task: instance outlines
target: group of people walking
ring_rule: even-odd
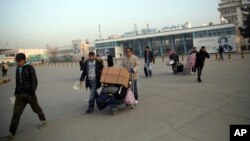
[[[207,52],[205,47],[203,45],[199,51],[196,50],[196,47],[193,47],[190,54],[188,55],[186,64],[185,65],[181,71],[182,72],[183,70],[183,74],[189,74],[191,73],[195,75],[197,70],[197,80],[200,84],[202,81],[201,76],[205,61],[206,58],[210,58],[209,54]],[[179,57],[176,52],[177,51],[173,51],[169,53],[169,64],[171,64],[172,68],[174,74],[177,74],[178,71]]]
[[[94,112],[94,109],[95,101],[98,96],[99,95],[97,91],[101,86],[101,81],[100,83],[101,75],[104,66],[101,60],[97,58],[94,52],[89,52],[88,57],[89,58],[83,62],[82,67],[82,73],[80,79],[80,84],[84,84],[82,83],[85,82],[85,86],[90,89],[89,105],[87,111],[86,109],[86,113],[90,113]],[[132,48],[127,48],[126,51],[126,55],[122,60],[121,67],[126,68],[132,74],[130,77],[130,81],[131,79],[134,88],[133,92],[134,92],[135,101],[136,105],[139,101],[137,85],[138,74],[139,60],[136,56],[132,54]],[[109,54],[108,53],[107,61],[107,65],[108,67],[112,67],[114,65],[113,61],[113,57]]]
[[[36,91],[38,84],[35,70],[33,66],[27,63],[25,54],[21,53],[16,55],[15,59],[17,63],[16,76],[15,100],[12,118],[9,130],[7,137],[13,137],[16,133],[20,118],[27,104],[29,104],[34,112],[37,114],[40,120],[40,127],[46,125],[46,119],[42,109],[38,103],[36,95]],[[100,82],[102,71],[104,67],[103,62],[100,58],[98,58],[94,52],[89,52],[88,59],[83,58],[80,62],[80,67],[81,73],[80,82],[81,84],[85,83],[86,88],[89,88],[90,92],[88,108],[87,107],[86,113],[90,114],[90,113],[94,112],[95,104],[96,99],[99,95],[97,91],[101,86],[101,82]],[[137,81],[139,77],[138,73],[139,69],[139,60],[137,56],[133,55],[133,50],[129,47],[125,49],[126,55],[122,59],[121,63],[121,67],[127,69],[131,74],[129,79],[132,81],[133,87],[133,91],[135,99],[135,104],[138,104],[139,100],[139,97],[137,85]],[[205,59],[210,57],[206,51],[205,47],[201,47],[200,51],[196,52],[196,48],[193,48],[191,53],[188,57],[186,66],[188,70],[194,72],[198,71],[197,81],[202,83],[201,76],[204,65]],[[152,66],[155,62],[154,56],[152,52],[149,47],[146,47],[144,54],[144,59],[145,63],[144,68],[146,68],[145,75],[147,72],[146,76],[152,78]],[[179,62],[179,57],[175,51],[172,51],[169,55],[170,60],[172,60],[172,64],[173,73],[176,74],[177,72],[177,65]],[[112,55],[107,54],[107,66],[110,67],[114,66],[113,59]]]

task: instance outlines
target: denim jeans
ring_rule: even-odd
[[[117,108],[117,106],[123,103],[125,101],[122,99],[118,100],[120,99],[118,99],[114,96],[113,96],[110,98],[109,99],[107,102],[108,105],[110,109]]]
[[[95,101],[98,95],[97,90],[97,84],[96,80],[89,80],[90,90],[89,105],[89,107],[87,108],[94,109],[94,107]]]
[[[152,65],[150,68],[150,62],[147,62],[146,65],[148,72],[148,76],[151,77],[152,75],[152,68],[151,70]]]

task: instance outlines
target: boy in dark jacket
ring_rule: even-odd
[[[202,70],[204,66],[204,63],[206,58],[210,58],[210,57],[206,50],[204,46],[202,46],[199,52],[196,53],[196,65],[198,72],[198,76],[197,80],[199,83],[202,82],[201,78]]]
[[[81,73],[83,70],[83,65],[85,57],[82,57],[81,61],[79,63]]]
[[[26,105],[29,104],[34,112],[37,113],[38,116],[41,122],[40,125],[42,126],[46,124],[46,119],[44,114],[40,106],[39,106],[35,91],[36,91],[37,87],[38,84],[35,70],[32,66],[27,63],[26,64],[26,59],[25,54],[21,53],[20,53],[18,54],[17,54],[15,59],[18,65],[18,66],[16,70],[16,79],[15,98],[16,96],[14,107],[13,114],[9,131],[9,137],[14,136],[16,133],[20,118],[23,112]]]
[[[219,56],[219,61],[222,60],[224,60],[223,56],[224,48],[221,46],[219,46],[219,50],[218,50],[220,57]]]
[[[86,113],[91,113],[94,111],[94,107],[95,101],[98,96],[97,89],[101,87],[101,83],[100,80],[103,67],[103,65],[97,58],[96,60],[95,53],[93,52],[89,52],[89,59],[84,62],[83,67],[83,71],[80,80],[81,85],[85,79],[86,88],[90,87],[90,92],[89,105],[87,110]]]
[[[144,52],[144,56],[146,71],[147,71],[148,77],[152,77],[152,63],[154,63],[155,62],[153,53],[152,52],[148,46],[147,46],[145,51]]]
[[[177,72],[177,66],[179,62],[179,57],[176,52],[177,51],[173,51],[170,56],[169,58],[171,58],[169,59],[175,61],[173,62],[175,63],[171,64],[173,71],[174,74],[178,73]]]

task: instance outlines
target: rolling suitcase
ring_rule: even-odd
[[[183,72],[183,69],[184,67],[182,63],[179,63],[177,66],[177,72]]]

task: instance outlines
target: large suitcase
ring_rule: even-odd
[[[146,77],[148,77],[149,76],[148,71],[149,73],[147,66],[144,66],[144,72]]]
[[[182,63],[179,63],[177,66],[177,72],[183,72],[183,69],[184,67]]]

